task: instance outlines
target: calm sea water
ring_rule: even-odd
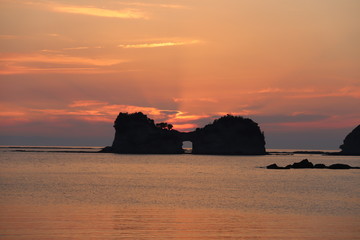
[[[297,170],[268,170],[261,167],[274,163],[285,165],[307,158],[314,163],[344,163],[354,166],[360,166],[360,157],[342,156],[298,155],[242,156],[170,155],[124,155],[89,153],[62,153],[57,149],[35,149],[40,152],[12,152],[17,149],[0,148],[0,239],[360,239],[360,170],[329,170],[325,169]],[[61,150],[78,151],[83,149],[61,149]],[[91,152],[96,149],[84,149]]]

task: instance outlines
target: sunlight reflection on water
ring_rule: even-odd
[[[157,208],[123,208],[119,206],[79,206],[58,205],[54,206],[14,206],[3,210],[3,214],[0,218],[1,228],[1,239],[229,239],[355,239],[359,233],[359,219],[355,217],[311,216],[306,217],[295,215],[255,213],[246,213],[238,211],[205,209],[179,209]]]

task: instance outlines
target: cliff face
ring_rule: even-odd
[[[266,154],[265,145],[265,140],[264,135],[261,131],[257,123],[256,123],[250,119],[229,115],[228,115],[216,120],[211,124],[207,125],[203,128],[197,129],[193,134],[192,140],[193,144],[193,154],[205,154],[228,155],[259,155]]]
[[[346,136],[343,142],[344,142],[340,147],[342,151],[341,150],[341,154],[350,155],[360,155],[360,125],[358,125],[355,129]]]
[[[126,153],[149,154],[172,154],[183,153],[182,145],[182,141],[177,131],[163,128],[156,126],[153,120],[149,119],[146,115],[139,113],[127,114],[129,113],[120,113],[115,121],[114,127],[116,131],[114,140],[111,148],[106,151],[117,153]]]
[[[193,145],[193,154],[241,155],[257,155],[266,154],[264,136],[259,127],[258,124],[249,119],[228,115],[216,120],[211,124],[192,132],[184,133],[172,130],[172,124],[160,123],[155,125],[154,121],[142,113],[135,113],[131,114],[125,113],[120,113],[115,122],[114,127],[116,131],[114,140],[112,146],[104,148],[102,152],[145,154],[174,154],[183,153],[182,145],[183,141],[192,141]]]

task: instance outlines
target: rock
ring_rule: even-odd
[[[324,169],[328,167],[324,164],[316,164],[315,163],[314,168],[320,169]]]
[[[237,116],[227,115],[215,120],[212,124],[207,125],[203,128],[199,128],[193,133],[192,138],[193,147],[192,154],[204,154],[227,155],[262,155],[266,154],[265,145],[265,140],[264,135],[261,131],[257,123],[256,123],[250,119]]]
[[[333,164],[329,166],[327,166],[324,164],[315,164],[315,165],[307,160],[309,159],[305,159],[300,162],[296,162],[290,165],[288,165],[285,167],[280,167],[276,164],[275,163],[267,166],[266,168],[269,169],[360,169],[360,167],[352,167],[346,164]]]
[[[183,153],[182,144],[182,140],[177,131],[173,130],[170,128],[161,128],[162,125],[156,126],[153,120],[149,118],[141,112],[129,114],[127,113],[120,113],[115,121],[114,127],[116,131],[114,140],[110,150],[115,153],[147,154],[178,154]],[[167,124],[162,124],[165,126],[170,126]]]
[[[288,165],[287,167],[282,167],[276,166],[278,165],[274,163],[274,164],[269,165],[265,168],[270,169],[289,169]]]
[[[345,138],[342,145],[340,147],[342,151],[341,150],[340,154],[347,155],[360,155],[360,125],[359,125],[349,133]]]
[[[265,138],[258,125],[250,119],[229,115],[220,118],[216,120],[211,124],[207,125],[203,128],[199,128],[192,132],[186,133],[172,130],[172,124],[163,123],[155,124],[153,120],[139,112],[130,114],[126,113],[120,113],[115,121],[114,127],[116,131],[114,140],[112,146],[104,148],[102,152],[146,154],[173,154],[184,153],[182,146],[183,141],[191,141],[193,145],[192,154],[199,154],[237,155],[259,155],[266,154],[265,147]]]
[[[270,169],[277,169],[280,167],[276,166],[278,165],[274,163],[274,164],[269,165],[265,168]]]
[[[105,147],[98,152],[102,153],[112,153],[113,152],[113,148],[111,146],[107,146]]]
[[[295,163],[289,166],[291,168],[297,168],[295,169],[304,168],[314,168],[314,167],[313,163],[309,162],[308,159],[305,159],[300,162]]]
[[[346,164],[333,164],[328,167],[330,169],[351,169],[352,167]]]

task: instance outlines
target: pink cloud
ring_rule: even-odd
[[[0,75],[25,74],[42,74],[46,73],[77,74],[83,74],[106,73],[113,72],[116,70],[108,68],[125,62],[127,61],[123,59],[107,58],[90,58],[71,56],[57,53],[39,54],[40,53],[25,54],[9,53],[9,54],[0,54]]]

